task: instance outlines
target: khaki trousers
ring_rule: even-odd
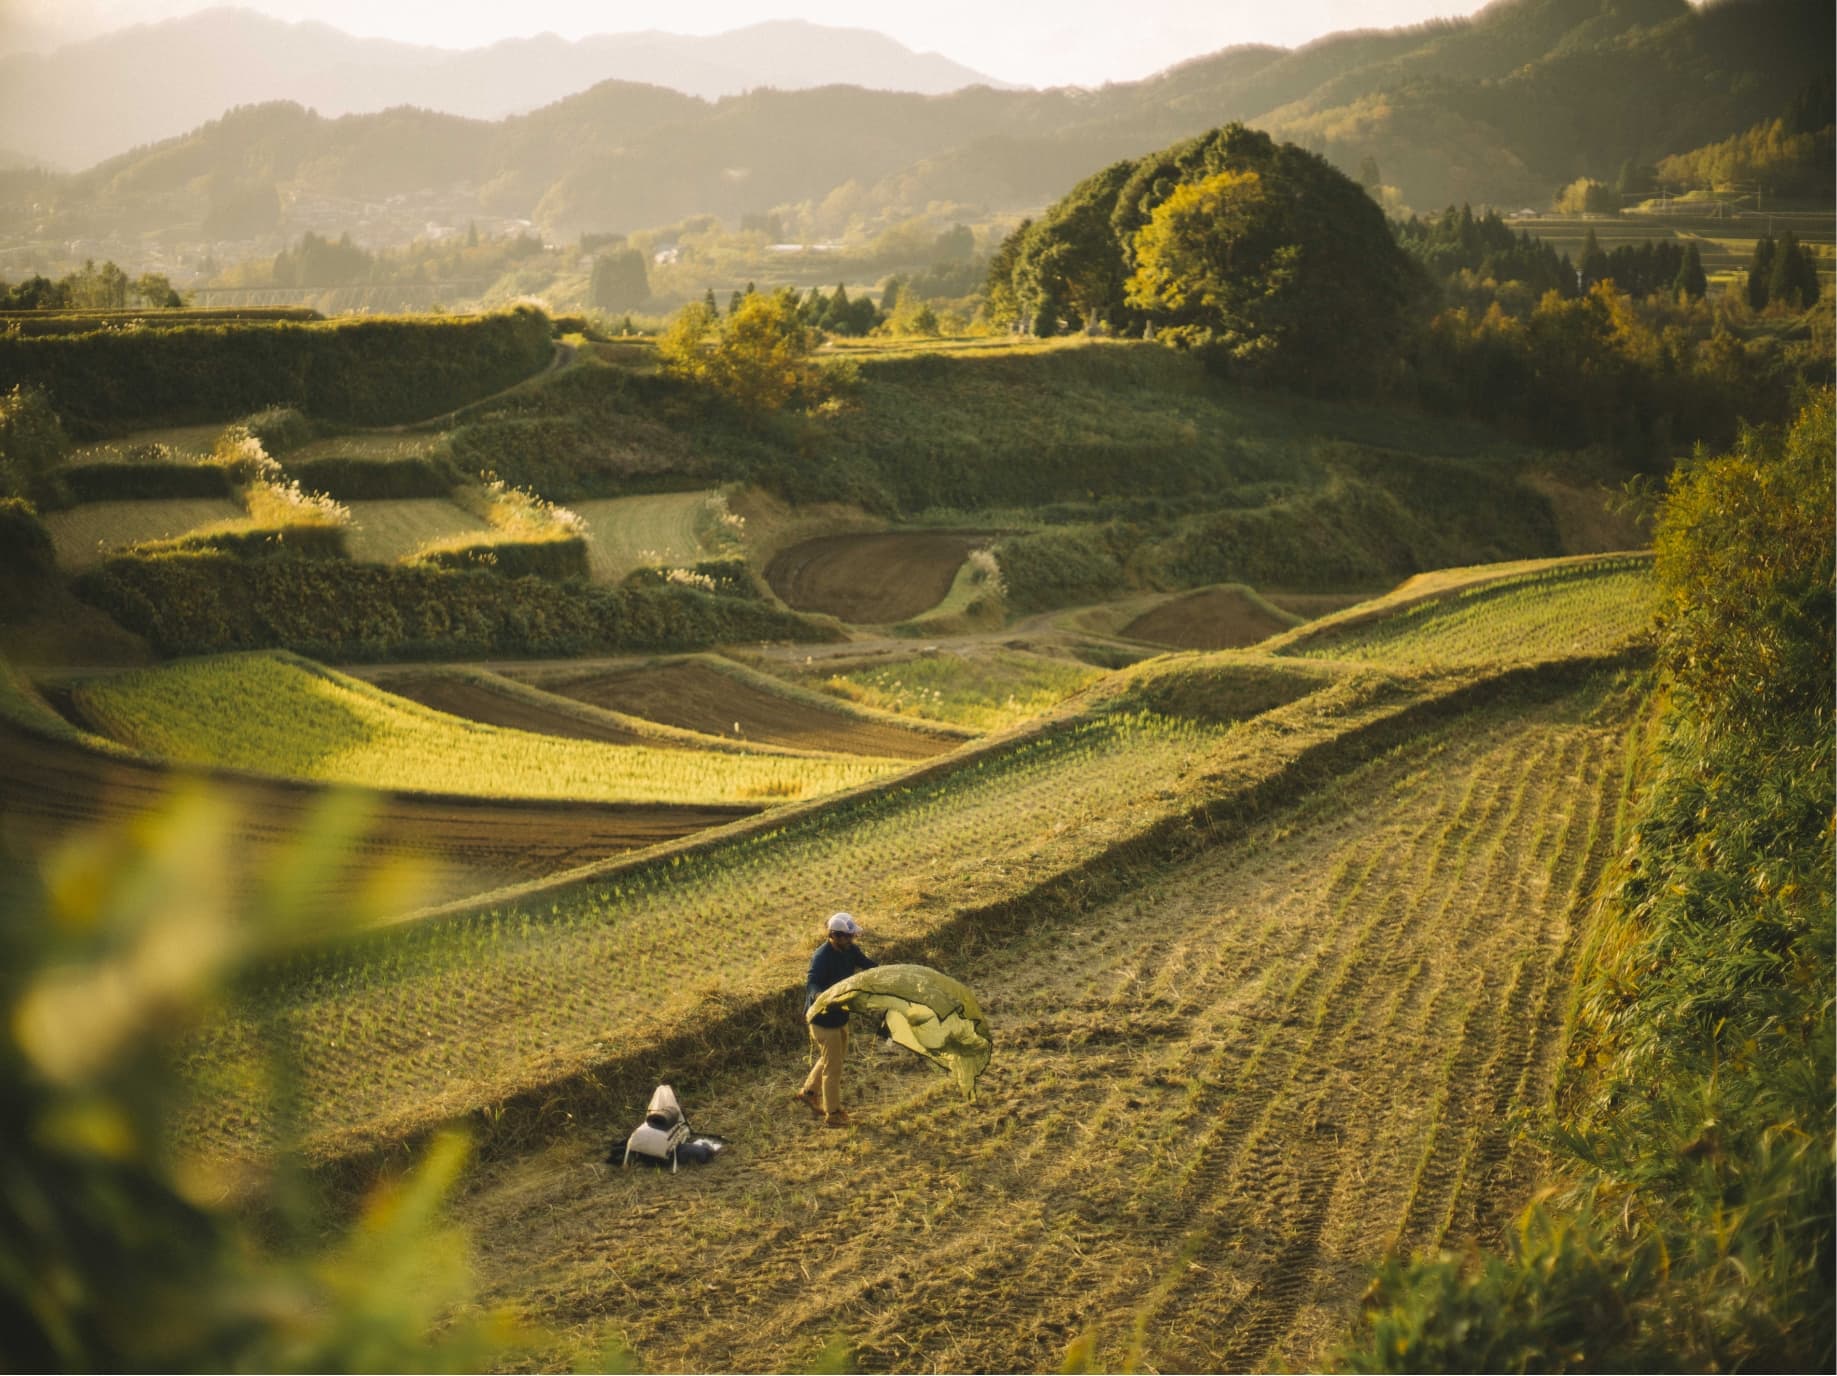
[[[848,1041],[848,1026],[830,1028],[807,1024],[810,1037],[816,1049],[817,1058],[804,1083],[802,1093],[819,1093],[821,1107],[826,1114],[837,1112],[841,1107],[841,1072]]]

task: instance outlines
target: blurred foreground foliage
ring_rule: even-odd
[[[333,795],[296,845],[241,884],[222,798],[191,792],[131,822],[77,838],[41,865],[9,862],[0,869],[0,1001],[6,1010],[0,1063],[0,1365],[10,1370],[337,1371],[479,1371],[522,1336],[510,1318],[470,1307],[471,1275],[464,1235],[442,1222],[441,1208],[468,1155],[462,1136],[437,1137],[414,1168],[380,1184],[355,1211],[333,1210],[295,1160],[283,1152],[256,1181],[187,1155],[167,1130],[186,1091],[173,1069],[173,1049],[240,969],[302,936],[304,881],[343,860],[368,818],[352,796]],[[413,875],[375,868],[355,881],[358,919],[393,905]],[[279,1053],[271,1073],[283,1093],[290,1071]]]
[[[1832,1370],[1837,1319],[1834,1239],[1832,738],[1834,405],[1828,388],[1810,397],[1786,432],[1747,432],[1730,453],[1686,462],[1672,478],[1655,539],[1670,698],[1647,787],[1604,900],[1579,991],[1569,1076],[1549,1142],[1568,1178],[1523,1214],[1503,1256],[1398,1259],[1380,1274],[1363,1344],[1341,1360],[1357,1371]]]

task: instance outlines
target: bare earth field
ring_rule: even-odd
[[[755,811],[745,807],[636,807],[606,804],[514,802],[429,794],[370,794],[375,824],[353,870],[333,877],[321,899],[329,908],[338,905],[361,880],[365,862],[410,857],[427,865],[431,887],[424,900],[436,902],[530,879],[721,824]],[[169,769],[103,754],[0,724],[0,827],[10,850],[41,853],[74,830],[102,821],[124,820],[152,807],[185,783],[205,778],[228,788],[236,805],[242,841],[259,857],[287,844],[306,826],[313,810],[335,795],[327,788],[197,770]]]
[[[546,675],[534,682],[544,690],[614,711],[706,734],[804,750],[817,750],[896,759],[923,759],[954,747],[962,741],[915,728],[865,718],[844,708],[769,692],[691,659],[650,666],[597,670],[582,676]]]
[[[774,555],[765,571],[766,581],[786,604],[796,610],[828,614],[854,624],[883,624],[907,620],[936,606],[946,595],[970,550],[988,543],[991,532],[911,531],[826,536],[799,543]]]
[[[1354,1317],[1372,1264],[1389,1249],[1456,1248],[1493,1235],[1523,1201],[1537,1164],[1512,1138],[1511,1113],[1549,1093],[1579,924],[1610,835],[1628,708],[1598,686],[1539,703],[1491,706],[1443,724],[1343,775],[1249,833],[1143,875],[1116,900],[1038,924],[951,971],[974,987],[991,1019],[997,1052],[973,1105],[924,1065],[863,1035],[851,1049],[846,1091],[859,1126],[827,1132],[788,1099],[807,1067],[801,1028],[764,1029],[758,1052],[674,1083],[692,1123],[733,1140],[727,1157],[677,1175],[603,1165],[607,1147],[640,1117],[598,1132],[575,1130],[484,1166],[460,1208],[491,1301],[514,1303],[555,1334],[539,1363],[552,1370],[623,1340],[648,1370],[796,1370],[839,1337],[863,1370],[1055,1370],[1074,1357],[1103,1370],[1318,1369]]]
[[[1275,615],[1241,590],[1229,588],[1212,588],[1169,601],[1127,624],[1120,632],[1123,637],[1181,649],[1210,650],[1245,647],[1291,628],[1292,623]]]

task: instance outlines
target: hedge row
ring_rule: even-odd
[[[481,569],[506,578],[537,577],[558,581],[587,578],[590,574],[587,541],[582,537],[520,541],[487,535],[474,543],[421,551],[406,562],[432,568],[454,570]]]
[[[443,497],[469,479],[443,455],[405,459],[383,459],[335,455],[315,459],[287,462],[284,470],[308,492],[323,492],[340,501],[382,500]]]
[[[342,560],[348,558],[345,528],[341,526],[318,524],[297,524],[282,526],[251,526],[222,530],[203,530],[165,539],[143,542],[133,547],[134,556],[142,558],[160,557],[168,554],[213,551],[242,560],[285,558]]]
[[[258,475],[254,464],[246,461],[220,462],[152,462],[112,461],[70,465],[58,471],[55,481],[59,505],[118,500],[146,500],[219,497],[232,498]]]
[[[320,420],[376,426],[439,415],[531,376],[552,354],[549,320],[539,311],[521,306],[511,312],[473,317],[398,317],[311,323],[228,323],[149,331],[101,330],[75,335],[0,336],[0,376],[43,388],[60,414],[79,429],[134,423],[201,423],[276,407],[294,408]]]
[[[78,592],[169,655],[283,647],[315,657],[347,660],[532,655],[561,656],[608,652],[682,650],[748,641],[834,639],[834,632],[759,600],[724,597],[681,586],[605,588],[488,573],[298,559],[239,560],[219,551],[109,560],[78,579]]]

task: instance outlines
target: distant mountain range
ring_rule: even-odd
[[[1317,150],[1352,174],[1365,170],[1421,211],[1463,201],[1506,208],[1547,205],[1557,188],[1584,174],[1612,182],[1625,163],[1650,164],[1777,116],[1808,87],[1831,81],[1834,41],[1831,0],[1499,0],[1472,18],[1392,31],[1338,34],[1296,50],[1242,46],[1197,59],[1147,80],[1097,89],[999,90],[984,86],[928,96],[841,85],[704,98],[657,86],[611,80],[526,113],[492,120],[407,108],[333,118],[290,102],[249,106],[71,176],[0,171],[0,242],[165,245],[228,243],[244,254],[312,229],[380,246],[445,226],[530,221],[551,239],[660,226],[700,213],[729,219],[804,202],[845,223],[848,214],[939,208],[960,218],[1040,208],[1097,168],[1237,119]],[[125,92],[85,79],[83,98],[132,107],[165,103],[218,62],[199,56],[148,63],[148,79]],[[280,89],[277,51],[238,59]],[[781,28],[754,30],[762,52]],[[32,146],[0,128],[0,145]],[[832,73],[860,83],[862,69]]]
[[[693,37],[655,31],[599,35],[571,41],[549,34],[462,51],[351,36],[321,23],[280,21],[247,9],[219,8],[164,22],[128,28],[44,54],[20,53],[0,58],[0,147],[20,150],[51,166],[75,171],[138,146],[188,131],[236,106],[289,100],[331,117],[408,105],[489,121],[537,108],[610,79],[642,82],[713,100],[763,86],[789,91],[842,82],[874,89],[934,94],[1001,83],[935,53],[916,53],[880,33],[793,21],[766,22],[710,37]]]

